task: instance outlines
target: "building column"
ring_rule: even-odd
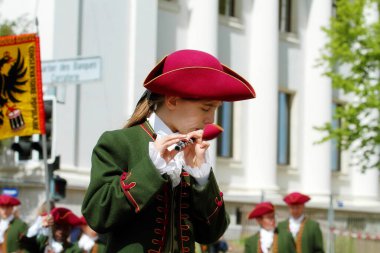
[[[187,2],[187,14],[186,16],[188,21],[187,40],[187,48],[199,50],[207,52],[217,57],[217,43],[218,35],[217,37],[218,25],[218,0],[210,0],[206,1],[202,0],[191,0]]]
[[[184,10],[186,13],[183,17],[186,24],[187,24],[186,39],[186,49],[191,49],[200,50],[209,53],[218,58],[217,51],[217,42],[218,38],[217,34],[218,28],[218,0],[191,0],[186,2]],[[212,166],[217,170],[218,169],[214,166],[216,162],[217,150],[216,140],[211,141],[211,144],[209,150],[211,161]]]
[[[351,175],[351,193],[353,197],[363,200],[377,200],[378,196],[379,188],[379,171],[376,169],[371,169],[364,171],[366,172],[361,172],[360,166],[352,166]]]
[[[321,50],[327,42],[327,36],[320,28],[329,26],[329,19],[331,15],[331,0],[308,0],[299,2],[300,11],[304,16],[301,17],[300,23],[305,25],[300,30],[302,49],[304,57],[304,68],[299,71],[304,73],[304,80],[299,92],[298,96],[300,100],[300,113],[299,118],[301,132],[299,133],[300,137],[300,144],[298,154],[302,189],[299,190],[315,196],[325,196],[330,193],[331,185],[331,151],[330,142],[326,142],[321,144],[314,143],[321,140],[325,133],[315,130],[314,127],[321,126],[331,121],[332,91],[330,80],[324,76],[322,68],[316,67],[317,61],[321,56]]]
[[[250,12],[247,17],[246,27],[249,38],[247,57],[249,57],[249,70],[248,79],[252,84],[256,92],[257,97],[255,99],[242,102],[243,112],[246,118],[243,124],[243,151],[245,174],[244,181],[246,189],[253,191],[272,191],[277,190],[276,176],[277,128],[278,68],[279,50],[278,7],[278,1],[254,0],[251,7]]]
[[[143,86],[143,82],[150,70],[156,65],[157,61],[156,57],[157,51],[157,13],[158,5],[157,1],[143,0],[130,0],[128,3],[128,15],[126,24],[128,33],[126,37],[127,41],[126,55],[125,56],[127,69],[126,74],[127,83],[125,84],[128,88],[124,91],[126,92],[125,108],[127,108],[127,117],[131,116],[135,108],[137,102],[141,96],[144,90]]]

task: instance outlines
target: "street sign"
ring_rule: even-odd
[[[101,62],[101,57],[89,57],[87,58],[68,59],[47,61],[42,61],[42,75],[43,85],[50,84],[76,84],[85,82],[94,81],[100,80]]]
[[[19,192],[17,188],[2,188],[1,191],[2,194],[8,195],[13,197],[17,197],[19,193]]]

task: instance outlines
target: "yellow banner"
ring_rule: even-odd
[[[0,37],[0,140],[16,136],[26,136],[34,134],[41,134],[45,133],[44,111],[41,74],[39,39],[36,34],[23,34],[25,35],[9,36]]]

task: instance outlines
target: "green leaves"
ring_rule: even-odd
[[[28,15],[23,15],[14,20],[1,20],[0,18],[0,36],[6,36],[10,35],[17,34],[27,33],[31,31],[31,27],[33,23],[27,16]]]
[[[338,127],[334,127],[330,122],[316,129],[324,131],[328,134],[321,142],[333,139],[337,140],[341,148],[351,150],[354,156],[352,160],[364,170],[371,168],[380,168],[379,158],[380,142],[379,132],[380,116],[380,29],[379,12],[380,0],[337,0],[337,16],[331,18],[330,27],[323,28],[329,39],[324,48],[321,58],[321,64],[325,69],[324,74],[331,79],[333,88],[338,90],[346,102],[337,108],[333,119],[339,119],[341,123]],[[368,10],[376,12],[377,18],[370,21]]]

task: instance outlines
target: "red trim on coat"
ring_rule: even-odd
[[[140,208],[137,202],[132,195],[129,190],[136,186],[136,182],[125,183],[124,180],[126,180],[130,177],[131,173],[123,172],[120,178],[120,184],[124,194],[134,207],[135,209],[135,213],[136,213],[140,212]]]
[[[223,202],[223,193],[221,192],[219,193],[220,199],[219,201],[218,197],[215,197],[216,208],[214,210],[211,214],[211,215],[207,217],[207,223],[210,224],[210,221],[212,217],[213,216],[217,213],[218,213],[219,210],[223,204],[224,200]]]
[[[147,129],[144,125],[145,124],[140,124],[141,128],[153,139],[151,140],[155,140],[156,139],[156,135]]]

